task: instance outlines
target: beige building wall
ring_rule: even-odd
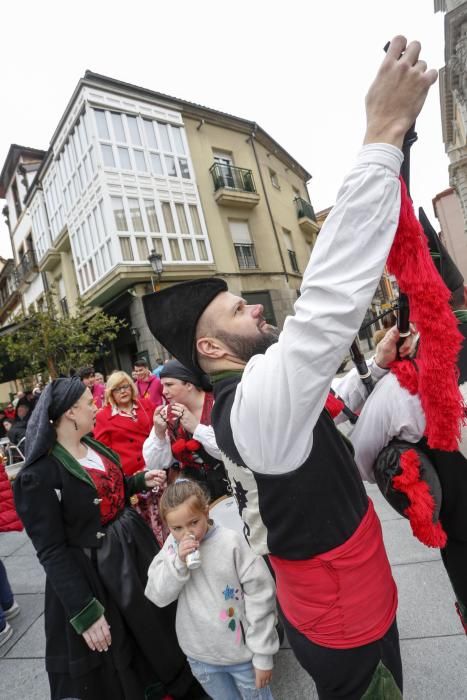
[[[239,294],[264,291],[269,291],[277,323],[281,325],[291,310],[299,289],[303,272],[307,264],[315,237],[305,237],[300,228],[294,199],[297,195],[308,201],[305,179],[300,177],[292,168],[266,147],[248,131],[238,131],[230,127],[184,117],[187,135],[204,215],[213,252],[216,274],[225,278],[232,292]],[[217,201],[213,180],[210,170],[216,154],[224,154],[230,158],[234,167],[251,170],[258,198],[256,204],[239,202],[234,205],[226,206]],[[254,248],[257,264],[256,269],[239,269],[230,227],[232,222],[247,222]],[[294,273],[291,265],[283,229],[289,232],[299,271]]]
[[[456,193],[452,187],[436,196],[433,200],[433,205],[435,214],[439,221],[441,232],[441,238],[448,251],[451,256],[466,280],[467,280],[467,236],[465,231],[463,211]]]

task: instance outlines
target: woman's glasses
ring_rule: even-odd
[[[131,388],[129,384],[125,384],[112,390],[112,393],[120,393],[128,390]]]

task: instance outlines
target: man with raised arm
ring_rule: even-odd
[[[360,326],[382,274],[398,222],[400,203],[399,173],[404,135],[416,118],[437,75],[419,59],[421,45],[395,36],[366,98],[367,128],[362,151],[340,190],[335,207],[327,219],[303,277],[300,297],[280,334],[264,320],[262,305],[250,305],[228,291],[224,280],[215,278],[183,283],[144,298],[148,326],[159,341],[185,365],[208,371],[216,387],[212,422],[244,523],[247,538],[254,551],[268,555],[276,576],[278,599],[289,640],[300,663],[315,680],[320,700],[402,697],[402,673],[396,620],[397,593],[382,540],[380,523],[366,494],[353,458],[324,406],[335,373]],[[358,395],[350,380],[338,389],[343,399]]]

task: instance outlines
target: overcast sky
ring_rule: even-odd
[[[316,211],[332,205],[343,176],[352,164],[364,134],[364,96],[383,56],[382,46],[398,32],[422,42],[423,57],[436,69],[444,64],[443,13],[433,14],[433,0],[289,0],[282,2],[259,0],[237,0],[227,3],[220,0],[127,0],[82,0],[76,3],[25,0],[2,5],[2,107],[0,119],[0,168],[12,142],[45,150],[76,84],[87,69],[258,122],[313,175],[308,189]],[[420,139],[412,149],[412,193],[416,207],[422,204],[433,220],[431,199],[448,186],[448,160],[442,142],[438,84],[434,85],[416,128]],[[10,255],[8,233],[2,217],[0,228],[0,255]]]

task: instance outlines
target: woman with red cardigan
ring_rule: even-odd
[[[116,371],[110,375],[106,385],[105,398],[105,406],[97,412],[94,434],[95,439],[114,450],[119,455],[123,471],[126,476],[130,476],[146,467],[141,448],[152,429],[155,406],[150,399],[138,397],[136,386],[128,374],[122,371]],[[160,545],[164,543],[164,532],[158,509],[158,494],[150,492],[132,497],[132,504],[152,529]]]

